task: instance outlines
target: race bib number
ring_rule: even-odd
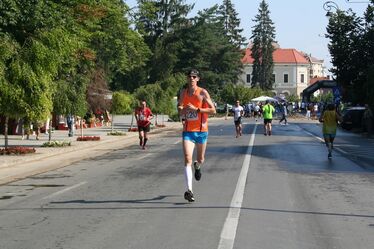
[[[139,115],[139,120],[141,121],[145,121],[146,119],[144,115],[142,114]]]
[[[198,120],[198,113],[195,111],[188,111],[186,114],[186,119],[191,121],[192,120]]]

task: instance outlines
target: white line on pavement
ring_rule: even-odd
[[[302,129],[304,132],[320,141],[324,143],[324,139],[321,138],[315,135],[310,132],[303,129]],[[335,145],[334,149],[338,151],[343,154],[348,154],[347,152],[339,148],[338,149]]]
[[[45,197],[42,199],[46,199],[57,196],[58,195],[66,192],[73,189],[81,186],[87,183],[88,182],[83,181],[85,182],[82,182],[72,186],[59,191]]]
[[[245,188],[251,157],[257,127],[257,123],[255,126],[249,142],[248,147],[245,158],[243,162],[241,170],[236,187],[230,206],[227,217],[221,232],[219,246],[218,244],[218,249],[232,249],[234,244],[238,224],[242,205]]]

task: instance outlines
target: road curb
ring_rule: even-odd
[[[68,166],[76,162],[87,159],[97,157],[115,150],[122,149],[134,144],[138,138],[138,132],[130,132],[125,136],[112,136],[108,139],[97,141],[77,142],[79,141],[74,142],[75,145],[70,147],[56,148],[47,148],[50,150],[38,155],[31,155],[31,157],[27,157],[27,156],[0,166],[0,185],[2,185],[23,179],[28,177]],[[157,137],[168,131],[178,130],[182,126],[178,123],[168,126],[152,130],[149,134]],[[85,146],[79,148],[75,147],[78,142]],[[54,153],[53,149],[58,149]]]

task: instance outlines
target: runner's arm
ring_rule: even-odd
[[[216,112],[215,106],[214,105],[212,101],[208,92],[204,89],[201,93],[202,97],[203,95],[204,100],[208,105],[208,107],[203,108],[199,108],[199,112],[204,113],[211,114],[215,114]]]
[[[184,114],[183,111],[184,107],[183,106],[183,102],[184,92],[186,91],[181,91],[180,95],[178,99],[178,105],[177,107],[179,115]]]

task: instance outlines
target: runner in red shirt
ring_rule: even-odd
[[[140,145],[144,151],[148,138],[147,134],[150,130],[150,126],[151,122],[150,121],[153,117],[153,115],[150,109],[146,106],[146,102],[145,100],[141,100],[140,102],[140,106],[139,107],[135,109],[135,117],[137,122],[139,135]]]

